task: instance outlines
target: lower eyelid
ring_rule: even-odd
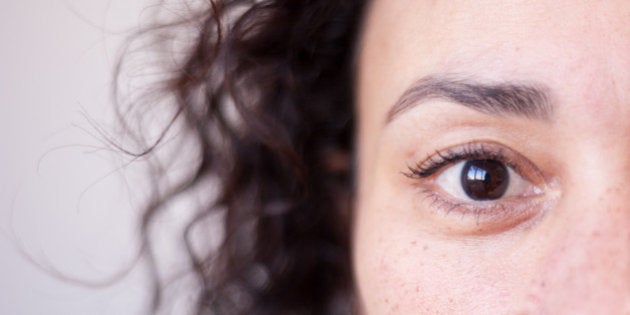
[[[448,220],[441,225],[445,227],[450,227],[448,230],[452,233],[481,235],[494,234],[508,230],[529,220],[539,214],[542,213],[545,207],[545,199],[541,197],[523,198],[509,198],[501,202],[493,201],[475,202],[476,204],[465,202],[459,202],[446,198],[436,191],[429,189],[424,189],[424,195],[425,205],[435,210],[435,214],[443,218],[438,220]]]

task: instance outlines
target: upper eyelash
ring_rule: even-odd
[[[505,155],[501,149],[493,150],[487,148],[482,144],[476,143],[472,143],[453,149],[448,149],[440,151],[436,151],[435,154],[429,156],[423,161],[418,163],[413,166],[408,166],[408,172],[402,172],[405,176],[413,178],[427,178],[434,174],[444,167],[451,164],[464,160],[478,158],[491,159],[499,161],[514,169],[518,172],[518,166],[514,163]]]

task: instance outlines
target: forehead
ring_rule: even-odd
[[[451,62],[480,59],[494,60],[497,53],[526,53],[520,49],[541,49],[545,51],[571,50],[577,47],[584,53],[596,53],[614,46],[620,48],[628,48],[627,42],[619,42],[620,38],[628,38],[630,19],[630,3],[626,1],[488,1],[459,1],[375,0],[368,12],[365,32],[368,40],[375,37],[381,51],[395,55],[406,54],[410,48],[414,53],[422,50],[425,54],[417,59],[432,63],[436,61]]]
[[[604,103],[627,103],[626,91],[630,86],[630,1],[427,1],[409,0],[374,0],[367,12],[360,49],[358,84],[358,104],[378,105],[367,112],[359,107],[361,115],[385,115],[386,108],[400,96],[411,82],[435,73],[452,73],[474,76],[490,80],[529,80],[542,82],[550,87],[565,104],[592,100],[592,107]],[[616,99],[603,101],[601,97],[613,97]]]

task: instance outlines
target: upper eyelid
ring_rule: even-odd
[[[444,168],[449,166],[458,161],[476,158],[490,158],[498,160],[513,170],[519,175],[542,189],[546,189],[551,179],[550,175],[544,172],[529,158],[510,146],[494,140],[474,140],[468,142],[449,146],[443,149],[438,150],[433,154],[421,160],[417,159],[411,163],[407,163],[407,170],[400,171],[404,176],[413,180],[427,179],[441,172]],[[445,157],[449,159],[442,159]]]
[[[496,144],[470,143],[461,145],[442,150],[436,151],[433,155],[429,155],[425,160],[415,163],[414,166],[408,166],[409,173],[405,174],[410,177],[426,178],[432,176],[446,166],[462,160],[477,158],[484,158],[498,160],[514,170],[521,175],[520,166],[507,155],[504,153],[504,149]],[[499,148],[491,149],[487,146],[499,146]]]

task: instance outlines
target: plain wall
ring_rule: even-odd
[[[0,314],[138,314],[143,310],[148,294],[146,279],[141,266],[132,270],[128,276],[112,285],[89,287],[110,280],[112,275],[128,266],[136,251],[136,237],[137,209],[143,196],[134,195],[134,186],[142,182],[123,167],[127,161],[117,153],[105,150],[87,117],[91,117],[106,127],[112,120],[111,83],[120,45],[142,18],[147,1],[110,0],[6,0],[0,11],[0,145]],[[66,277],[79,279],[83,286],[71,281],[62,281],[55,273]]]

